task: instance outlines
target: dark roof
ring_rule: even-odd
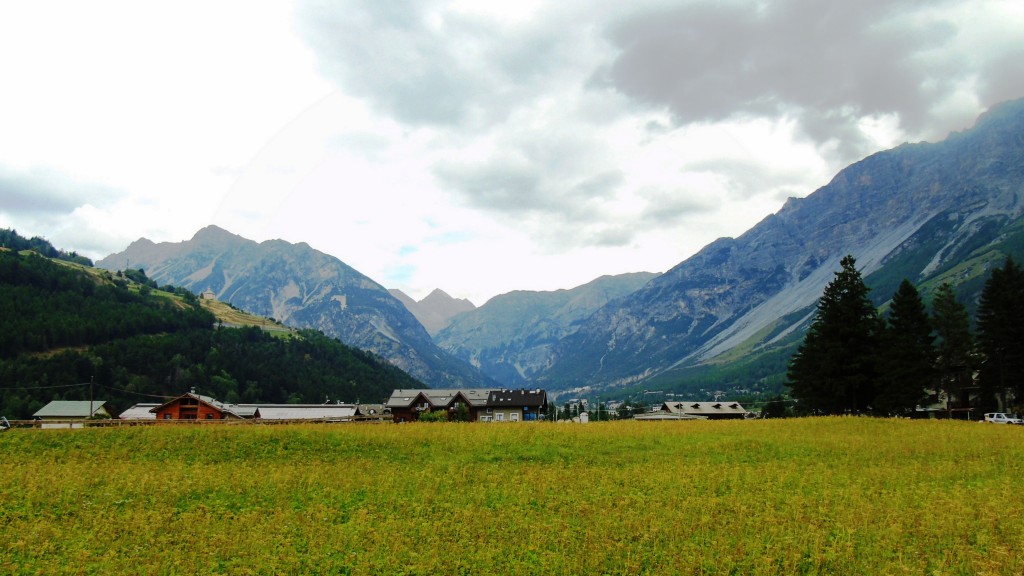
[[[470,405],[477,408],[486,407],[543,406],[546,402],[546,392],[542,389],[525,390],[495,389],[485,389],[395,389],[386,404],[386,408],[406,408],[418,402],[420,397],[434,408],[449,406],[455,402],[463,399]]]
[[[495,389],[490,391],[487,400],[486,407],[541,406],[546,404],[546,392],[542,389]]]
[[[747,411],[737,402],[724,401],[702,402],[678,401],[662,403],[661,411],[674,414],[678,413],[682,413],[694,415],[713,416],[730,415],[742,416],[747,414]]]

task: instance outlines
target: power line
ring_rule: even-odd
[[[172,396],[149,394],[138,392],[101,384],[98,385],[107,389],[140,396],[153,398],[164,399],[168,399],[175,398],[178,396]]]
[[[90,383],[80,383],[78,384],[59,385],[47,386],[37,386],[33,387],[25,386],[0,387],[0,390],[41,390],[48,389],[67,388],[88,386]]]
[[[90,383],[82,383],[61,385],[43,386],[18,386],[0,387],[0,390],[24,390],[28,391],[39,390],[70,388],[90,386]],[[163,399],[168,399],[175,398],[175,396],[148,394],[100,384],[94,384],[97,386],[116,391],[128,394],[132,394],[145,397]]]

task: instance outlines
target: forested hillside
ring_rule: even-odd
[[[95,398],[109,401],[114,414],[137,402],[156,402],[192,389],[228,402],[267,402],[382,401],[392,389],[423,386],[415,379],[373,354],[352,348],[313,330],[300,331],[287,338],[276,337],[256,328],[223,328],[215,325],[214,315],[203,309],[193,294],[167,286],[157,291],[148,283],[137,283],[129,277],[146,279],[143,271],[122,275],[56,262],[35,253],[0,249],[0,414],[10,418],[26,418],[51,400],[89,399],[90,385]]]
[[[93,264],[89,258],[82,256],[73,251],[69,252],[57,249],[46,239],[39,237],[25,238],[19,235],[15,229],[0,229],[0,248],[5,248],[16,251],[31,250],[49,258],[63,260],[89,266]]]

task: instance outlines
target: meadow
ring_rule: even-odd
[[[1024,427],[945,421],[909,421],[863,418],[812,418],[794,420],[709,422],[616,422],[581,424],[370,424],[274,426],[155,426],[120,429],[12,430],[0,436],[0,574],[1024,574],[1024,493]]]

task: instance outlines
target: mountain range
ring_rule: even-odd
[[[479,371],[441,350],[416,318],[383,287],[338,259],[314,249],[304,243],[292,244],[279,239],[257,243],[211,225],[199,231],[188,241],[173,243],[154,243],[146,239],[135,241],[124,251],[97,261],[95,266],[110,270],[143,269],[149,277],[161,284],[170,284],[190,289],[196,293],[212,291],[218,299],[244,310],[273,318],[294,327],[316,329],[349,345],[373,352],[433,387],[483,387],[495,384]]]
[[[1019,258],[1024,251],[1021,221],[1024,196],[1024,99],[998,105],[979,118],[974,127],[938,143],[907,144],[871,156],[840,171],[831,182],[803,199],[793,198],[739,238],[721,238],[635,292],[600,309],[556,347],[551,365],[536,381],[559,387],[607,387],[669,379],[683,369],[763,353],[798,339],[813,315],[814,305],[846,254],[854,255],[878,304],[888,300],[903,277],[924,288],[925,295],[942,281],[960,287],[962,298],[973,299],[987,270],[1010,254]]]
[[[514,292],[496,297],[478,308],[437,291],[419,303],[399,292],[390,292],[344,263],[305,245],[275,240],[258,244],[214,227],[204,229],[188,242],[155,244],[143,239],[96,264],[111,269],[144,267],[150,278],[199,291],[210,290],[233,305],[298,326],[316,328],[349,344],[378,353],[432,386],[474,386],[495,380],[504,385],[541,385],[555,391],[585,387],[596,390],[625,386],[680,387],[697,372],[711,366],[747,365],[770,356],[772,367],[752,370],[734,383],[743,387],[771,372],[777,378],[813,315],[815,303],[845,255],[854,255],[878,305],[886,302],[904,277],[918,285],[926,296],[942,281],[959,287],[961,298],[972,303],[988,270],[1009,255],[1024,255],[1024,99],[993,107],[971,128],[937,143],[906,144],[871,156],[840,171],[831,182],[802,199],[790,198],[783,207],[737,238],[721,238],[663,274],[636,274],[601,278],[575,289],[550,292]]]

